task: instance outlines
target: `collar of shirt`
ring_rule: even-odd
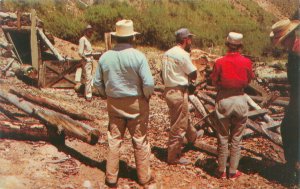
[[[240,55],[240,52],[227,52],[226,56],[235,56]]]
[[[118,51],[124,50],[130,48],[132,48],[132,45],[128,43],[119,43],[117,44],[116,44],[114,48],[113,49],[113,50]]]

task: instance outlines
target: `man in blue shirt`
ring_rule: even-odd
[[[126,128],[128,129],[132,137],[137,173],[140,185],[148,185],[152,180],[150,168],[150,157],[151,151],[149,143],[147,139],[147,129],[149,114],[149,101],[154,89],[154,81],[145,55],[131,46],[134,36],[139,33],[133,31],[133,24],[131,20],[121,20],[116,23],[116,32],[110,33],[115,37],[117,44],[113,49],[106,52],[100,58],[94,79],[94,84],[98,89],[101,95],[107,98],[107,107],[109,118],[108,136],[109,150],[106,169],[106,184],[111,187],[115,187],[117,183],[119,168],[119,157],[120,149]]]

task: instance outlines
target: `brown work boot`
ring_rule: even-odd
[[[117,183],[109,183],[109,182],[105,180],[105,185],[109,187],[111,189],[117,189],[118,188]]]

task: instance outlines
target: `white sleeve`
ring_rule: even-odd
[[[78,52],[80,56],[80,57],[84,57],[84,38],[80,38],[79,43],[79,48]]]
[[[197,69],[193,63],[192,62],[191,58],[188,56],[184,56],[182,60],[182,62],[181,66],[183,71],[188,75],[193,72],[197,70]]]

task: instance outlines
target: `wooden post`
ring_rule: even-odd
[[[105,33],[104,37],[105,39],[105,50],[107,51],[111,49],[111,34],[109,33]]]
[[[37,70],[39,70],[39,66],[38,61],[39,63],[38,46],[37,36],[36,25],[36,12],[33,8],[31,11],[31,36],[30,40],[31,48],[31,52],[32,66]]]
[[[19,30],[21,27],[21,12],[19,11],[17,11],[17,29]]]

